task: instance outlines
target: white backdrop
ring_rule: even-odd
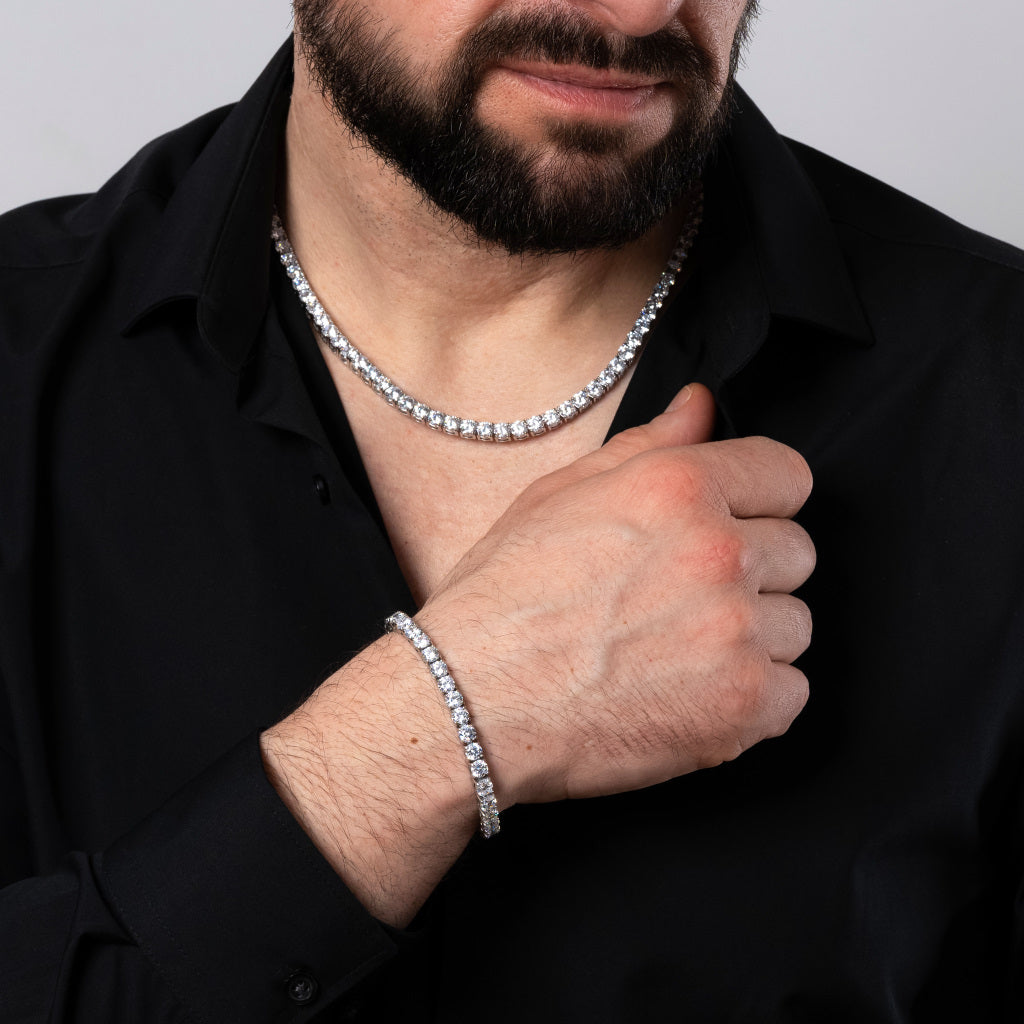
[[[780,130],[849,162],[987,232],[1024,246],[1024,203],[1017,198],[1024,171],[1020,102],[1024,95],[1024,64],[1018,51],[1024,28],[1024,6],[1013,0],[797,0],[765,0],[740,80]],[[0,35],[1,128],[0,210],[43,196],[94,189],[148,139],[213,107],[237,99],[290,30],[288,0],[130,0],[33,0],[30,4],[6,0]]]

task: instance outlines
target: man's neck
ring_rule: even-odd
[[[318,91],[305,77],[299,60],[286,136],[285,171],[279,202],[286,227],[309,280],[339,327],[383,369],[402,375],[430,393],[441,387],[452,403],[475,408],[481,389],[499,388],[512,409],[533,407],[536,389],[564,387],[569,394],[610,359],[649,294],[677,237],[677,217],[622,249],[573,255],[513,257],[499,247],[481,244],[429,203],[405,180],[346,132]]]

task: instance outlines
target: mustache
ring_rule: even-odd
[[[666,29],[641,37],[604,34],[598,25],[581,12],[538,10],[518,13],[502,12],[494,15],[464,40],[459,55],[463,68],[476,71],[497,60],[512,58],[528,61],[545,61],[556,64],[574,64],[598,70],[612,70],[673,80],[687,80],[698,77],[710,82],[714,73],[712,58],[687,35]]]

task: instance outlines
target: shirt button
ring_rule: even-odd
[[[289,998],[296,1004],[305,1005],[315,999],[318,991],[318,985],[314,977],[304,972],[296,972],[288,979],[287,990]]]
[[[313,477],[314,488],[322,504],[326,506],[330,504],[331,498],[329,487],[324,477],[318,474]]]

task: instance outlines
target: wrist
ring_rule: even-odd
[[[472,836],[476,821],[474,789],[445,708],[417,656],[404,637],[386,635],[327,680],[292,715],[264,733],[261,742],[267,774],[287,807],[356,896],[381,919],[397,925],[406,924]]]

